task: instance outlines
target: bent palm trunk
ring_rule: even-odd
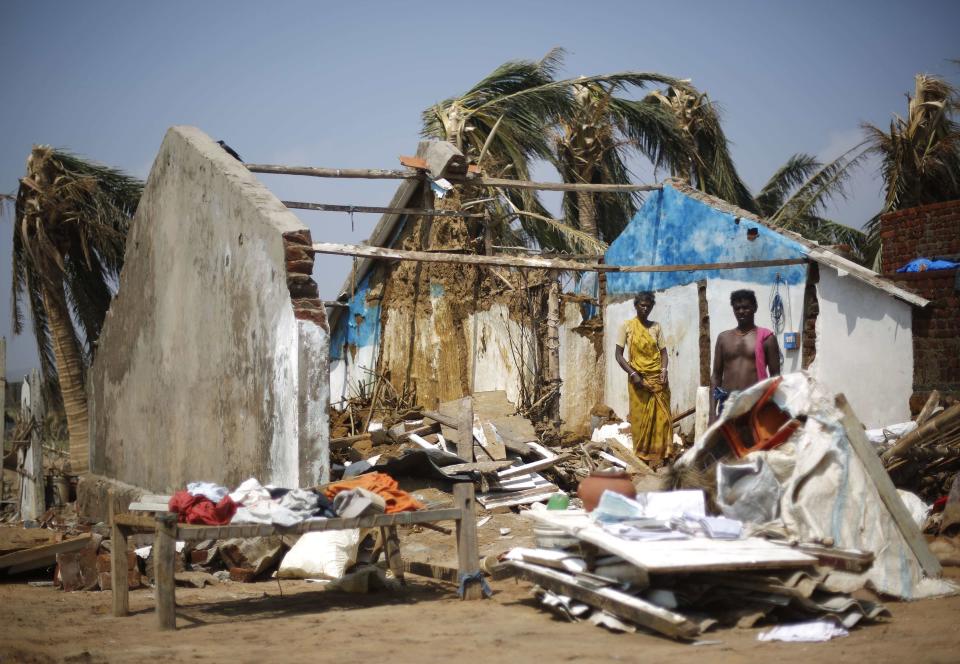
[[[88,408],[84,382],[84,367],[62,285],[45,283],[43,287],[44,306],[47,314],[62,398],[68,426],[70,462],[72,471],[79,474],[89,471],[89,441]]]

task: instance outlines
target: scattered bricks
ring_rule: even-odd
[[[100,591],[107,591],[112,589],[112,580],[110,568],[110,554],[100,554],[97,558],[97,580]],[[141,575],[137,563],[137,558],[134,552],[130,551],[128,554],[127,564],[128,574],[128,588],[131,589],[139,588],[142,584]]]
[[[254,568],[232,567],[229,570],[231,581],[243,583],[252,583],[255,579],[256,574]]]
[[[210,550],[194,550],[190,552],[190,563],[202,565],[208,563],[210,556]]]
[[[56,559],[60,584],[63,590],[69,592],[80,590],[92,590],[98,588],[98,564],[96,550],[91,546],[78,552],[57,554]]]

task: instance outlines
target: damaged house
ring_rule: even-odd
[[[308,486],[328,479],[328,334],[325,316],[312,275],[311,232],[256,177],[199,129],[175,126],[167,132],[154,163],[127,242],[125,268],[105,323],[89,378],[91,476],[85,478],[81,499],[86,514],[104,514],[105,478],[157,493],[169,492],[198,477],[232,486],[251,476],[283,486]]]
[[[417,402],[429,407],[474,392],[504,390],[512,402],[528,407],[539,399],[551,399],[551,349],[556,348],[556,376],[562,386],[553,411],[570,431],[588,426],[593,408],[607,403],[621,417],[628,415],[626,377],[614,359],[615,330],[633,314],[632,296],[643,290],[658,292],[653,318],[662,324],[670,355],[671,408],[675,414],[690,412],[697,404],[698,388],[709,386],[712,353],[718,333],[735,325],[728,294],[741,287],[755,290],[759,303],[758,324],[775,330],[783,355],[783,373],[803,369],[833,390],[845,394],[868,427],[908,419],[913,383],[912,315],[929,302],[820,245],[769,225],[754,215],[672,180],[647,194],[643,207],[606,252],[598,279],[576,279],[583,294],[571,293],[557,270],[357,259],[331,311],[330,386],[334,406],[362,391],[369,395],[380,377],[396,389],[415,392]],[[431,242],[422,243],[423,219],[398,213],[383,215],[368,244],[377,247],[462,251],[463,243],[446,245],[436,233],[463,233],[465,219],[430,226]],[[408,180],[399,187],[390,208],[415,207],[426,198],[422,181]],[[679,423],[692,434],[693,417]]]

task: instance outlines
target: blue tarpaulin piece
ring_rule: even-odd
[[[897,270],[898,273],[917,272],[937,270],[943,270],[952,269],[960,267],[960,263],[939,259],[916,258]]]

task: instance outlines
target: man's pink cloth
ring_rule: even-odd
[[[773,336],[773,332],[767,328],[756,327],[755,359],[758,381],[761,381],[769,377],[764,348],[764,343],[768,337]]]

